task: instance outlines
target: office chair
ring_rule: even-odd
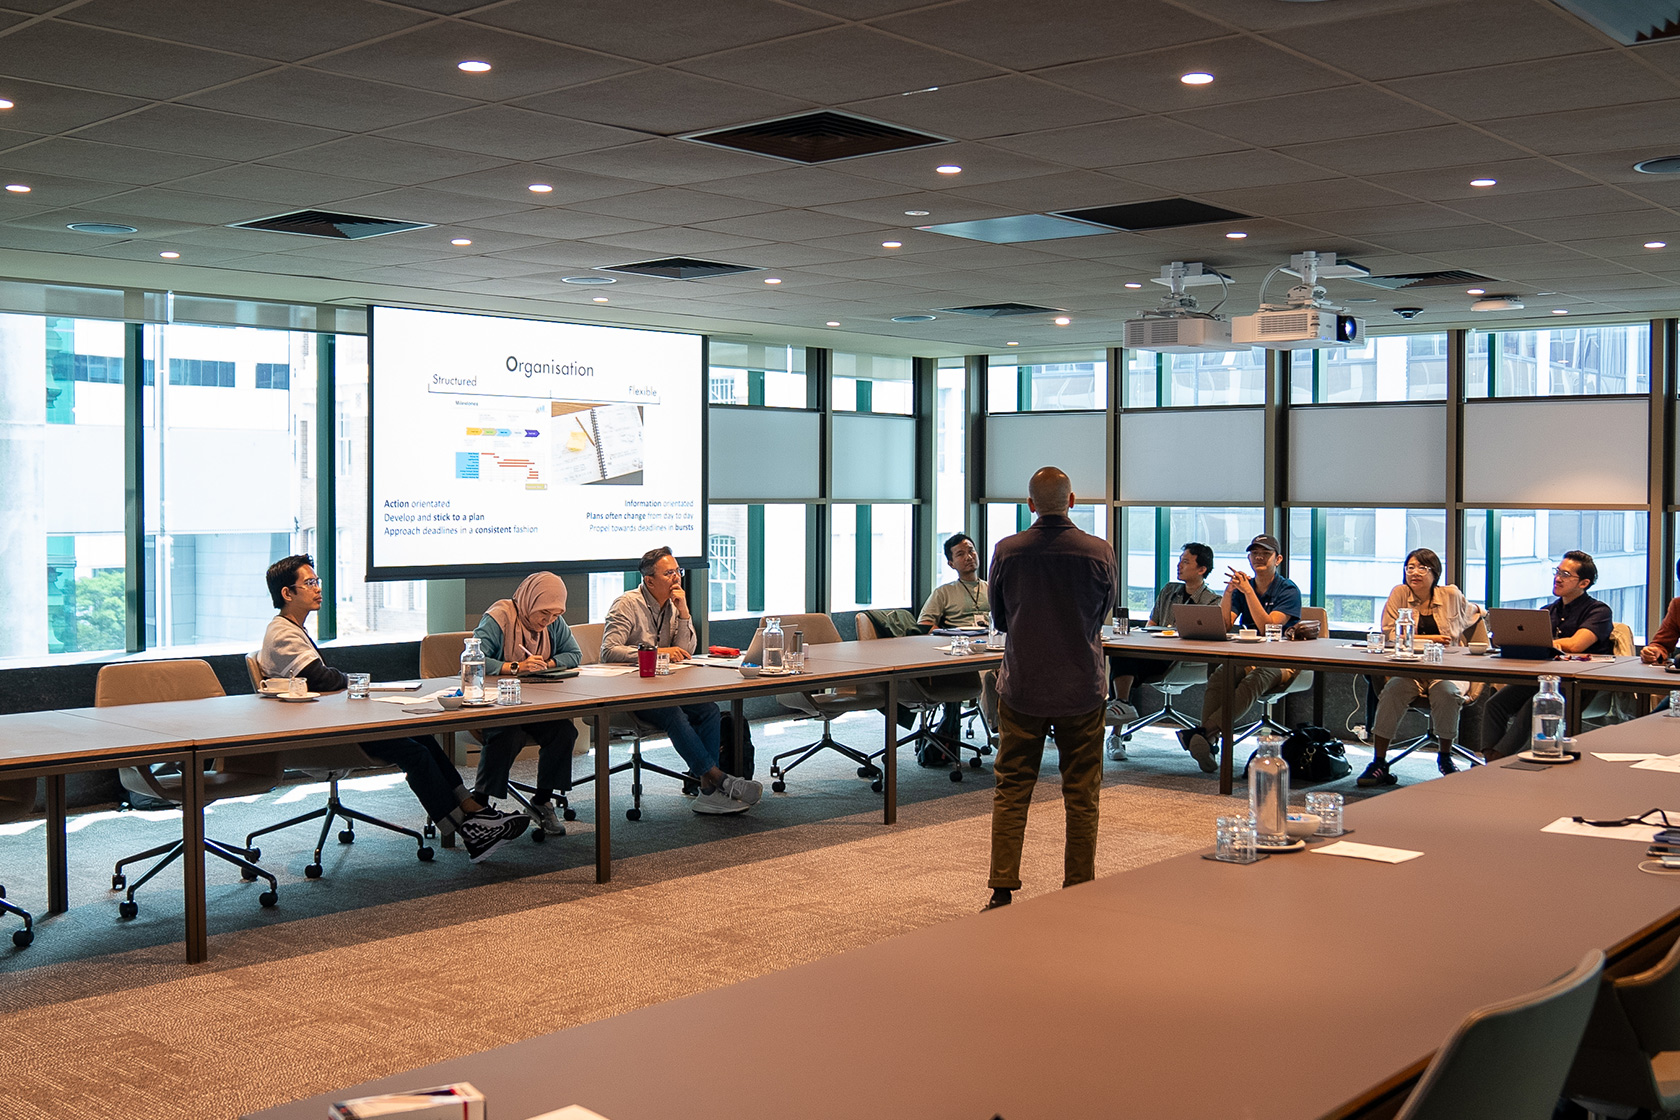
[[[1262,709],[1261,719],[1246,726],[1236,733],[1234,741],[1239,742],[1263,730],[1268,729],[1278,734],[1287,736],[1292,731],[1275,717],[1276,707],[1289,696],[1310,690],[1314,683],[1314,673],[1310,670],[1297,673],[1294,678],[1273,691],[1267,692],[1256,698]],[[1319,625],[1319,635],[1326,638],[1329,632],[1327,612],[1324,608],[1303,606],[1301,610],[1301,621],[1316,621]]]
[[[631,741],[630,760],[608,768],[609,775],[629,770],[632,776],[632,806],[626,810],[626,820],[635,821],[641,819],[642,773],[645,770],[683,782],[682,791],[688,797],[699,793],[699,778],[695,775],[646,762],[641,755],[644,738],[662,734],[659,729],[639,719],[631,712],[621,712],[611,716],[611,732],[614,737],[629,737]],[[582,651],[582,665],[599,664],[604,623],[572,625],[571,629]],[[574,786],[594,781],[594,773],[573,781]],[[608,744],[596,743],[595,749],[605,750]]]
[[[870,753],[836,741],[831,734],[831,722],[839,716],[854,711],[878,709],[885,703],[884,689],[875,683],[856,686],[780,694],[775,699],[785,707],[822,721],[822,735],[816,742],[776,754],[770,763],[771,787],[775,793],[785,792],[788,773],[826,749],[853,761],[861,777],[878,778]],[[801,631],[806,646],[839,643],[842,639],[831,617],[825,613],[780,615],[784,632]],[[760,663],[762,655],[764,629],[762,620],[743,659],[748,662]],[[792,757],[794,762],[783,765],[783,760]]]
[[[974,672],[901,680],[899,687],[899,701],[916,713],[917,723],[910,733],[898,739],[896,748],[912,743],[935,751],[950,766],[949,777],[952,782],[963,781],[962,750],[975,751],[975,757],[967,761],[970,768],[981,769],[982,746],[967,744],[938,730],[938,721],[946,704],[977,701],[981,691],[980,672]],[[876,640],[879,636],[867,613],[859,612],[855,617],[859,641]],[[872,778],[872,789],[880,792],[881,780],[878,771],[867,775],[861,766],[858,774]],[[884,754],[884,748],[869,755],[870,765]]]
[[[1676,940],[1655,965],[1630,975],[1603,978],[1597,1000],[1563,1090],[1564,1095],[1596,1115],[1625,1115],[1639,1109],[1664,1115],[1680,1109],[1680,940]]]
[[[1472,1011],[1439,1049],[1398,1114],[1395,1120],[1464,1120],[1471,1117],[1497,1117],[1501,1120],[1550,1120],[1597,996],[1605,956],[1595,949],[1586,954],[1572,972],[1536,992]]]
[[[417,843],[417,858],[424,863],[433,859],[434,852],[421,833],[367,814],[341,803],[339,781],[357,771],[388,769],[389,765],[371,757],[357,744],[351,743],[289,752],[285,758],[286,768],[329,782],[327,801],[323,806],[285,821],[258,829],[247,835],[245,848],[261,852],[252,846],[258,837],[324,817],[311,862],[303,869],[307,878],[318,879],[323,875],[322,858],[325,842],[336,819],[346,822],[337,837],[341,844],[352,844],[355,839],[354,825],[359,822],[410,837]],[[246,654],[245,663],[254,689],[260,689],[262,674],[255,655]]]
[[[1599,727],[1614,723],[1625,722],[1636,717],[1633,694],[1605,690],[1585,692],[1582,701],[1581,722],[1584,729]],[[1633,656],[1638,652],[1631,628],[1625,623],[1617,622],[1612,625],[1611,642],[1613,655],[1620,657]]]
[[[101,668],[96,678],[95,707],[101,707],[225,696],[225,692],[208,663],[198,659],[109,664]],[[229,756],[216,759],[212,770],[202,775],[206,804],[221,798],[247,796],[272,791],[280,781],[282,759],[279,752]],[[126,897],[119,905],[119,916],[129,920],[138,914],[135,892],[184,853],[184,840],[178,839],[117,861],[112,875],[112,891],[127,889]],[[149,766],[121,768],[118,775],[125,788],[181,804],[185,799],[186,782],[195,777],[189,772],[170,775],[154,774]],[[240,868],[243,880],[265,879],[270,888],[257,896],[262,907],[273,907],[278,899],[276,878],[255,864],[261,852],[203,837],[204,851]],[[131,886],[122,870],[127,864],[162,856]]]
[[[451,676],[458,671],[465,639],[472,636],[472,630],[428,635],[421,640],[419,674],[426,679]],[[530,798],[538,791],[533,786],[510,779],[508,783],[509,796],[526,810],[531,808]],[[566,821],[576,820],[576,811],[570,806],[567,794],[575,784],[568,774],[563,788],[554,792],[557,809]],[[534,815],[528,833],[534,843],[543,843],[548,834],[536,825]],[[483,737],[477,730],[470,729],[465,733],[482,747]],[[450,740],[445,749],[453,756],[453,733],[447,733]],[[521,747],[536,742],[527,734]]]
[[[1428,695],[1421,695],[1407,705],[1408,711],[1422,711],[1426,722],[1423,734],[1401,741],[1390,743],[1387,759],[1390,766],[1425,746],[1433,746],[1439,752],[1439,740],[1435,732]],[[1484,760],[1456,740],[1452,749],[1453,755],[1465,759],[1471,766],[1486,765]],[[1484,614],[1478,618],[1466,638],[1467,642],[1487,642],[1486,618]],[[1478,700],[1486,689],[1482,683],[1471,683],[1469,691],[1463,695],[1463,707],[1467,708]],[[1374,704],[1371,710],[1374,716]]]
[[[1208,673],[1207,664],[1192,662],[1173,662],[1162,681],[1147,683],[1144,687],[1152,688],[1162,693],[1163,707],[1128,724],[1115,727],[1110,736],[1111,742],[1117,736],[1122,742],[1129,741],[1136,732],[1160,722],[1187,729],[1199,726],[1198,720],[1174,708],[1173,699],[1192,688],[1206,684]]]
[[[0,780],[0,824],[11,823],[28,814],[34,807],[36,796],[36,778]],[[21,918],[24,924],[23,928],[12,933],[12,941],[18,949],[29,947],[34,937],[32,915],[27,911],[7,901],[3,885],[0,885],[0,913],[10,914]]]

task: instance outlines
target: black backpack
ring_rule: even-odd
[[[752,741],[750,721],[743,721],[742,760],[743,764],[741,768],[744,772],[734,776],[751,779],[755,770],[755,749]],[[727,772],[731,772],[728,764],[733,732],[733,716],[731,712],[723,712],[720,721],[720,740],[721,750],[720,767]]]
[[[1330,731],[1317,725],[1299,724],[1280,746],[1280,754],[1288,766],[1291,786],[1316,784],[1336,780],[1351,773],[1351,765],[1347,762],[1343,745]],[[1251,762],[1257,751],[1248,758]]]

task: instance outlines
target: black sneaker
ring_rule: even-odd
[[[1386,763],[1374,761],[1365,768],[1356,781],[1356,785],[1361,788],[1370,788],[1380,786],[1391,786],[1397,784],[1397,780],[1390,772]]]
[[[524,833],[531,822],[528,817],[504,814],[494,809],[486,809],[467,817],[457,829],[472,863],[481,862],[502,845]]]
[[[1440,774],[1445,775],[1456,773],[1458,770],[1451,749],[1440,749],[1437,753],[1437,766]]]
[[[1214,773],[1218,768],[1217,757],[1203,727],[1181,729],[1177,734],[1182,746],[1190,753],[1204,773]]]
[[[996,887],[992,892],[991,898],[983,908],[982,912],[1012,904],[1012,891]]]

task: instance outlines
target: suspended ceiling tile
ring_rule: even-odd
[[[118,237],[105,237],[96,239],[64,230],[64,221],[45,226],[29,227],[8,222],[0,225],[0,249],[62,253],[90,253],[99,246],[116,244],[123,240]],[[77,220],[73,215],[67,221]]]
[[[1640,105],[1622,105],[1560,113],[1515,117],[1490,123],[1486,126],[1498,135],[1546,154],[1567,154],[1624,149],[1645,146],[1651,154],[1660,155],[1680,148],[1680,96]]]
[[[343,198],[365,194],[377,187],[370,182],[254,163],[234,165],[174,180],[170,186],[195,192],[258,200],[274,204],[275,211],[288,207],[326,207]]]
[[[1322,211],[1299,217],[1302,222],[1316,228],[1355,237],[1374,238],[1384,234],[1400,231],[1439,228],[1456,217],[1451,210],[1425,203],[1407,204],[1346,211]]]
[[[1535,238],[1521,232],[1489,224],[1467,224],[1459,226],[1446,226],[1437,229],[1389,232],[1382,237],[1382,244],[1392,249],[1403,252],[1429,254],[1449,254],[1462,250],[1515,246],[1537,246],[1541,243]]]
[[[898,223],[921,225],[943,222],[1005,216],[1019,211],[1012,207],[1002,207],[973,200],[964,193],[953,191],[948,193],[919,192],[912,194],[891,194],[881,197],[810,207],[819,211],[887,225]],[[922,214],[907,214],[912,210],[924,211]]]
[[[115,143],[158,151],[183,153],[225,160],[254,160],[342,138],[342,132],[218,112],[172,103],[161,103],[122,117],[78,130],[76,138]]]
[[[978,185],[1051,173],[1063,169],[1054,163],[1030,158],[994,146],[975,143],[962,143],[921,150],[887,153],[845,161],[845,171],[849,174],[895,183],[918,190],[937,192],[943,190],[959,191]],[[946,175],[936,172],[936,166],[951,164],[964,168],[960,174]]]
[[[676,140],[644,139],[638,142],[605,150],[562,157],[548,161],[558,166],[607,175],[650,185],[678,186],[706,182],[729,178],[760,172],[782,164],[766,157]]]
[[[14,102],[14,107],[0,112],[0,125],[42,135],[49,135],[77,128],[143,107],[147,102],[139,98],[99,93],[5,76],[0,78],[0,96]],[[9,39],[0,37],[0,56],[9,51]]]
[[[1492,160],[1509,160],[1529,154],[1469,127],[1453,124],[1392,134],[1292,146],[1281,149],[1284,154],[1350,175],[1371,175]]]
[[[898,187],[881,181],[862,178],[826,168],[777,165],[761,172],[710,181],[706,189],[714,193],[795,207],[831,206],[865,200],[880,200],[898,196]],[[885,211],[889,208],[883,203],[877,209]]]
[[[1120,165],[1107,170],[1165,192],[1200,195],[1215,191],[1298,183],[1306,192],[1314,181],[1335,178],[1334,173],[1314,164],[1269,151],[1251,150],[1148,163]]]
[[[814,103],[801,96],[787,96],[672,70],[648,69],[522,100],[517,104],[534,110],[656,135],[673,135],[790,115],[812,108]]]
[[[1020,71],[1087,60],[1109,52],[1114,44],[1123,44],[1127,51],[1144,51],[1222,34],[1224,28],[1157,0],[1128,0],[1124,5],[1105,0],[1060,0],[1051,11],[1015,0],[961,0],[957,3],[875,21],[883,29],[940,48]]]
[[[838,104],[982,78],[998,73],[995,67],[932,49],[861,26],[846,26],[724,52],[680,63],[675,68],[771,91],[795,90],[823,104]]]
[[[1672,212],[1664,210],[1634,210],[1629,212],[1558,217],[1528,221],[1517,221],[1508,223],[1514,228],[1545,239],[1581,238],[1623,235],[1643,241],[1674,228],[1675,218]]]
[[[224,166],[218,161],[179,154],[172,154],[68,138],[55,138],[0,152],[0,168],[24,172],[42,172],[63,177],[141,185],[160,183],[180,175],[212,170]]]
[[[17,28],[0,39],[0,71],[5,77],[28,79],[104,93],[150,98],[170,98],[251,75],[272,67],[270,62],[93,28],[48,20]]]
[[[951,85],[906,96],[898,92],[887,97],[851,102],[846,107],[848,111],[928,133],[959,139],[981,139],[1033,132],[1049,125],[1076,125],[1130,116],[1133,112],[1111,103],[1022,75],[1007,75]]]
[[[289,61],[346,47],[426,22],[427,16],[364,0],[288,0],[283,4],[230,4],[220,0],[173,0],[169,3],[136,3],[131,0],[95,0],[62,12],[59,19],[202,47]]]
[[[1198,191],[1198,197],[1206,202],[1242,212],[1272,216],[1294,216],[1326,210],[1347,210],[1378,206],[1403,205],[1413,200],[1403,194],[1360,179],[1342,178],[1313,181],[1308,186],[1292,183],[1214,191]]]
[[[1365,86],[1350,86],[1335,90],[1298,94],[1175,113],[1173,119],[1222,135],[1242,138],[1246,142],[1263,148],[1360,136],[1373,136],[1442,124],[1441,116],[1381,90]]]
[[[679,187],[661,187],[617,197],[601,197],[578,203],[572,208],[584,211],[669,224],[685,224],[766,212],[775,208],[768,204],[710,194]]]
[[[1538,191],[1549,191],[1590,185],[1590,180],[1549,160],[1528,158],[1514,160],[1490,161],[1417,171],[1403,171],[1369,176],[1370,181],[1403,193],[1430,201],[1451,202],[1477,199],[1492,192],[1502,196]],[[1478,178],[1494,178],[1497,184],[1492,188],[1470,187],[1470,181]]]
[[[545,206],[562,205],[586,199],[594,199],[628,194],[639,190],[641,184],[538,164],[511,164],[441,180],[431,184],[434,188],[489,198],[523,202],[526,206]],[[552,187],[552,191],[540,193],[529,191],[532,184],[545,184]]]
[[[519,259],[546,259],[561,263],[592,256],[587,253],[580,256],[574,253],[576,246],[567,243],[589,238],[658,227],[658,223],[630,220],[555,207],[532,209],[511,214],[476,220],[468,224],[473,227],[514,233],[553,240],[555,244],[536,246],[516,251]]]
[[[1611,213],[1650,209],[1647,203],[1625,192],[1609,187],[1593,185],[1560,190],[1530,192],[1506,195],[1497,193],[1497,189],[1450,203],[1453,209],[1483,220],[1510,223],[1531,219]]]
[[[792,242],[806,241],[852,233],[883,232],[883,238],[897,228],[815,211],[791,209],[711,221],[701,225],[704,229],[764,240]]]
[[[636,64],[592,52],[576,50],[460,21],[433,23],[313,61],[312,67],[355,77],[395,83],[440,94],[482,101],[500,101],[584,83],[634,70]],[[491,63],[491,71],[474,74],[461,71],[456,63],[468,59]]]
[[[1670,99],[1680,91],[1673,77],[1666,77],[1643,65],[1631,52],[1609,49],[1579,56],[1481,68],[1387,83],[1390,89],[1465,120],[1482,121]]]
[[[85,251],[85,255],[114,259],[159,262],[160,245],[168,244],[173,252],[177,243],[171,240],[166,242],[125,242],[95,247]],[[217,265],[232,266],[244,270],[245,264],[253,254],[231,250],[183,247],[179,258],[171,263],[180,267]]]
[[[477,256],[454,259],[435,259],[427,266],[433,270],[452,275],[472,276],[487,279],[508,279],[518,277],[531,277],[549,271],[545,265],[489,257]]]
[[[1052,129],[997,138],[990,145],[1074,166],[1087,168],[1114,167],[1123,160],[1128,164],[1246,149],[1246,144],[1165,118],[1139,116],[1074,127]]]
[[[816,266],[841,262],[851,259],[852,255],[809,245],[768,243],[754,246],[749,246],[730,252],[733,263],[765,268],[800,268],[806,270]]]
[[[371,216],[437,224],[464,222],[517,212],[528,204],[522,201],[510,201],[423,187],[409,187],[395,190],[375,192],[341,199],[336,205],[349,212]]]
[[[1116,102],[1152,112],[1166,113],[1347,85],[1348,77],[1264,42],[1244,36],[1232,36],[1039,71],[1035,76]],[[1190,71],[1214,74],[1215,82],[1202,86],[1187,86],[1178,79]]]
[[[682,226],[670,226],[643,231],[618,234],[592,239],[596,244],[624,250],[628,254],[650,257],[710,255],[726,254],[737,248],[762,244],[762,239]]]
[[[471,103],[454,97],[299,68],[287,68],[246,81],[187,97],[187,102],[209,108],[349,132],[370,131],[467,108]]]
[[[1158,189],[1093,172],[1066,171],[1053,174],[989,184],[977,184],[963,189],[966,197],[1015,210],[1019,213],[1037,213],[1122,204],[1159,198]],[[931,224],[927,219],[915,219],[913,225]]]
[[[209,225],[222,225],[264,216],[264,204],[241,199],[156,188],[146,188],[104,198],[99,204],[114,211],[141,218],[160,218],[176,222]]]
[[[1680,154],[1680,144],[1664,149],[1646,145],[1638,145],[1630,148],[1592,152],[1571,153],[1554,157],[1556,162],[1585,176],[1604,182],[1632,185],[1636,190],[1645,185],[1663,181],[1660,176],[1652,176],[1634,170],[1634,165],[1644,159],[1671,154]]]
[[[345,138],[304,150],[271,157],[265,162],[302,171],[344,175],[392,185],[425,183],[459,174],[504,165],[507,161],[495,157],[464,153],[374,136],[360,135]]]
[[[125,185],[42,173],[30,172],[22,175],[4,175],[7,182],[21,182],[33,188],[28,194],[0,193],[0,221],[8,221],[11,214],[81,204],[127,190]]]
[[[643,138],[639,133],[505,105],[489,105],[383,130],[382,135],[400,140],[514,160],[535,161],[633,143]]]
[[[835,25],[835,19],[768,0],[690,0],[674,5],[662,0],[572,0],[563,4],[547,0],[522,0],[474,14],[471,20],[580,47],[652,63],[664,63]]]

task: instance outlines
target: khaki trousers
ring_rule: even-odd
[[[1020,890],[1020,864],[1029,807],[1041,767],[1047,733],[1055,733],[1066,818],[1064,888],[1093,879],[1099,815],[1104,705],[1100,702],[1089,712],[1071,716],[1039,717],[1017,712],[999,700],[1000,743],[994,764],[995,779],[989,888]]]

